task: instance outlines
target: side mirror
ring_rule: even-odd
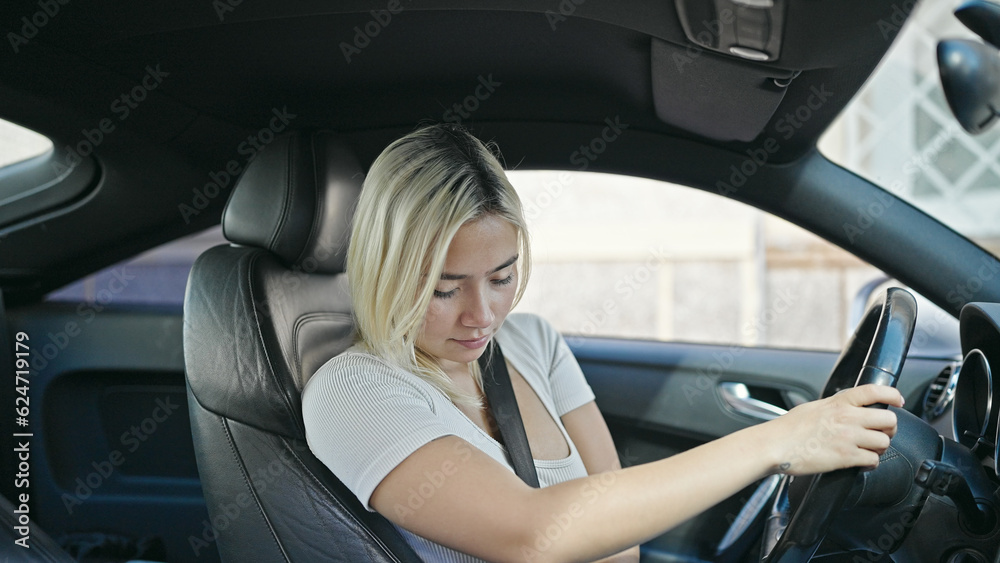
[[[937,49],[937,56],[942,86],[950,108],[962,127],[971,134],[979,134],[991,127],[996,120],[1000,106],[1000,44],[1000,5],[984,0],[971,0],[956,10],[955,15],[964,25],[987,41],[990,45],[967,40],[952,39],[939,42]]]
[[[969,29],[994,46],[1000,49],[1000,5],[984,0],[973,0],[964,4],[954,12],[956,17]]]
[[[994,47],[968,40],[953,39],[939,42],[937,49],[937,55],[941,81],[945,96],[953,113],[963,128],[971,134],[980,134],[991,126],[997,117],[997,108],[1000,108],[1000,53]]]

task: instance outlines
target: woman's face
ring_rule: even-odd
[[[502,324],[511,308],[518,284],[516,264],[518,244],[516,227],[503,219],[490,214],[467,223],[458,230],[449,247],[442,275],[438,281],[420,333],[416,341],[417,347],[440,359],[442,369],[447,373],[468,373],[465,365],[479,358],[489,341]]]

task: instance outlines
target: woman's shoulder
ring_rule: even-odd
[[[417,376],[369,352],[352,347],[326,362],[307,382],[302,391],[302,407],[304,413],[333,412],[342,414],[357,413],[359,408],[368,412],[372,409],[396,408],[401,405],[425,405],[429,412],[438,412],[440,399],[432,387]]]
[[[330,359],[317,370],[313,377],[314,378],[321,375],[328,377],[351,372],[355,370],[359,367],[373,367],[375,368],[388,367],[388,364],[380,358],[366,351],[360,344],[355,344]]]
[[[360,345],[355,344],[329,360],[318,369],[307,382],[303,390],[303,396],[309,390],[318,386],[337,387],[349,385],[355,387],[360,383],[375,381],[405,383],[412,383],[415,378],[411,377],[404,371],[376,355],[369,352]]]
[[[506,319],[503,326],[498,334],[498,340],[502,346],[518,348],[526,352],[540,353],[545,356],[551,355],[557,347],[561,337],[558,332],[548,321],[534,313],[512,313]]]
[[[542,317],[534,313],[524,312],[518,313],[512,313],[508,315],[501,330],[508,329],[512,331],[531,336],[540,336],[558,333],[551,324]]]

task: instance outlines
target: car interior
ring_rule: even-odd
[[[11,0],[0,5],[6,44],[0,47],[0,118],[49,137],[52,150],[0,169],[0,368],[5,377],[0,399],[16,409],[2,418],[3,479],[0,483],[0,556],[10,561],[419,561],[385,517],[368,511],[306,446],[299,395],[310,374],[352,342],[353,329],[344,262],[350,216],[367,168],[387,144],[423,123],[453,122],[496,144],[510,170],[591,171],[664,181],[737,201],[807,230],[876,268],[909,291],[879,288],[860,304],[857,329],[841,351],[576,335],[568,341],[596,396],[625,467],[662,459],[866,380],[896,385],[906,399],[897,436],[879,471],[794,480],[769,478],[641,546],[643,562],[830,561],[1000,563],[997,389],[988,366],[1000,364],[1000,266],[997,255],[873,181],[834,163],[816,147],[820,138],[875,72],[918,2],[914,0],[424,0],[277,3],[248,0],[76,4],[65,0]],[[222,226],[218,242],[169,278],[145,279],[122,264],[141,253]],[[1000,59],[995,46],[953,51],[962,82],[945,90],[978,93],[962,107],[993,107],[992,91],[975,80]],[[913,352],[925,303],[938,307],[959,323],[957,354]],[[986,43],[1000,24],[988,1],[963,13]],[[137,287],[164,294],[169,283],[180,289],[175,300],[136,304],[126,296]],[[102,270],[80,299],[53,299],[53,294]],[[997,114],[968,111],[958,117],[968,131],[987,128]],[[882,203],[876,220],[858,223],[873,201]],[[813,311],[807,321],[818,328],[835,320]],[[691,304],[694,316],[712,314],[708,300]],[[970,50],[992,62],[968,63]]]

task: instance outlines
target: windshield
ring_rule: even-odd
[[[958,0],[921,1],[900,31],[899,20],[880,22],[880,30],[887,40],[895,39],[893,46],[873,76],[820,141],[819,148],[828,158],[892,192],[976,242],[996,256],[1000,250],[1000,179],[1000,127],[973,137],[960,128],[945,100],[938,73],[936,47],[939,40],[949,38],[968,38],[981,41],[955,18],[953,12],[962,2]]]

